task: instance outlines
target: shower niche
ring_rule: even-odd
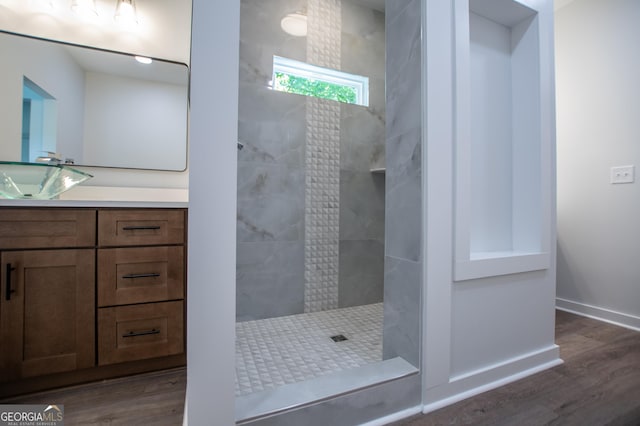
[[[549,267],[549,243],[546,230],[550,224],[549,206],[543,195],[550,186],[551,138],[547,136],[541,115],[539,13],[533,1],[497,0],[457,0],[455,4],[456,34],[456,141],[455,254],[454,279],[458,281],[544,269]]]

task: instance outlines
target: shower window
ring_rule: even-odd
[[[365,106],[369,105],[369,81],[368,77],[346,73],[336,70],[316,66],[286,58],[274,56],[273,63],[273,90],[333,100],[341,102]]]

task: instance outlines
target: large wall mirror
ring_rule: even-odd
[[[0,32],[0,55],[3,59],[0,69],[0,160],[30,162],[57,152],[61,162],[84,166],[183,171],[187,165],[188,95],[189,70],[185,64],[154,59],[149,63],[141,63],[132,55],[68,44],[4,32]]]

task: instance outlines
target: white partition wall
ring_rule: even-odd
[[[423,411],[428,412],[561,363],[554,339],[555,261],[555,168],[553,28],[553,0],[423,0],[425,5],[424,28],[425,46],[423,75],[424,135],[425,241],[423,349]]]
[[[456,52],[456,107],[455,142],[456,156],[455,277],[457,281],[549,268],[549,239],[542,230],[548,228],[549,216],[543,205],[543,186],[548,186],[549,157],[543,159],[543,143],[541,129],[539,18],[534,5],[511,0],[460,0],[455,3],[456,26],[455,30]]]

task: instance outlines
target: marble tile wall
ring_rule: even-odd
[[[304,297],[302,281],[304,258],[302,241],[273,241],[242,243],[238,245],[237,254],[237,321],[244,321],[284,316],[302,312]]]
[[[237,271],[237,320],[242,321],[303,313],[304,303],[304,240],[305,172],[306,102],[304,97],[269,90],[274,54],[300,60],[306,59],[306,41],[302,38],[289,36],[280,29],[280,21],[283,15],[306,7],[306,0],[242,0],[241,5],[239,116],[238,137],[244,148],[238,152]]]
[[[385,283],[383,311],[383,359],[389,359],[399,356],[416,367],[420,368],[420,286],[422,271],[422,264],[417,262],[385,256]]]
[[[237,320],[251,320],[318,310],[381,302],[383,294],[385,177],[371,173],[369,169],[385,165],[385,14],[344,0],[314,0],[315,7],[307,0],[242,0],[240,47],[239,140],[245,147],[238,153],[237,276]],[[370,77],[370,107],[341,104],[273,91],[269,89],[274,54]],[[315,30],[323,33],[322,40],[314,46],[307,46],[307,38],[287,35],[280,29],[280,19],[287,13],[302,10],[321,15],[341,24],[341,31],[327,39],[325,26]]]
[[[369,77],[369,107],[342,104],[340,126],[340,239],[339,306],[344,307],[381,302],[383,297],[384,275],[384,232],[385,178],[383,174],[371,174],[371,168],[383,167],[385,163],[385,24],[384,13],[347,1],[342,2],[342,71]]]
[[[340,282],[339,293],[339,299],[340,307],[349,307],[382,302],[383,298],[384,274],[384,243],[376,240],[340,240],[340,271],[339,278]]]
[[[422,252],[422,215],[421,110],[421,0],[399,0],[386,3],[387,80],[386,95],[387,99],[386,148],[385,275],[383,349],[383,359],[400,356],[419,368],[420,347]]]

